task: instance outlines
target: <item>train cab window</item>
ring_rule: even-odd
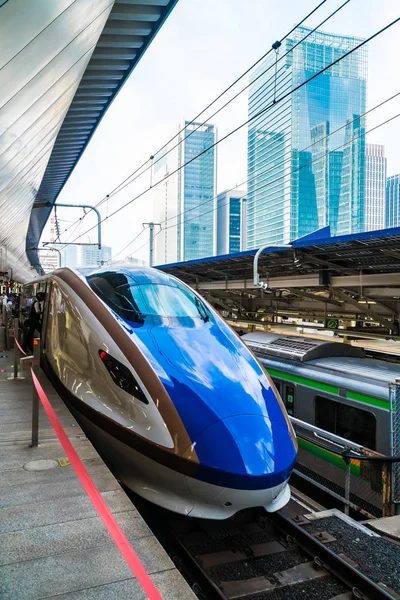
[[[295,390],[294,386],[289,385],[285,384],[285,388],[284,401],[287,412],[289,416],[294,416],[295,400]]]
[[[315,399],[315,424],[316,426],[366,447],[375,451],[376,443],[376,417],[370,412],[327,399],[318,395]]]
[[[88,283],[95,293],[118,314],[127,320],[134,322],[144,322],[147,316],[173,318],[200,318],[205,322],[210,320],[211,313],[198,296],[189,288],[172,279],[167,283],[130,283],[124,275],[118,274],[102,274],[88,278]]]

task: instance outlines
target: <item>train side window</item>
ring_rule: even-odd
[[[315,425],[320,428],[324,430],[332,433],[336,433],[336,408],[335,403],[321,396],[317,396],[315,400]]]
[[[284,399],[285,405],[288,415],[293,416],[294,416],[295,402],[295,390],[294,386],[288,385],[286,383],[285,388],[285,395]]]
[[[327,399],[323,397],[317,396],[315,400],[315,422],[316,426],[366,447],[375,451],[376,443],[376,420],[375,415],[370,412]]]
[[[280,396],[281,396],[281,382],[276,379],[273,378],[272,380]]]
[[[337,408],[336,427],[338,435],[347,439],[350,439],[372,450],[376,449],[376,420],[375,415],[370,412],[342,404],[338,404]]]

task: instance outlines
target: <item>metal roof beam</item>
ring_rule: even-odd
[[[374,293],[370,294],[366,294],[364,288],[363,290],[363,298],[370,301],[375,303],[377,307],[379,306],[384,308],[390,312],[393,316],[397,315],[397,300],[393,299],[391,301],[394,306],[390,305],[388,301],[386,302],[381,302],[383,301],[377,299]],[[348,290],[342,290],[348,293],[352,293]]]
[[[88,82],[97,82],[101,83],[105,82],[111,82],[115,81],[115,82],[119,83],[121,76],[121,71],[117,70],[113,71],[111,70],[95,70],[85,74],[85,75],[80,82],[84,84]]]
[[[109,19],[106,24],[103,33],[108,34],[115,34],[147,36],[151,33],[154,23],[146,22],[145,21],[141,22],[118,20],[113,21],[112,19]]]
[[[362,313],[368,316],[373,320],[377,322],[386,327],[388,326],[388,320],[383,318],[377,313],[373,310],[368,307],[367,304],[362,304],[353,298],[350,294],[346,294],[345,292],[340,289],[336,288],[331,288],[332,293],[338,298],[344,302],[348,303],[352,305],[356,308],[358,312]]]
[[[116,1],[109,17],[109,20],[138,21],[150,21],[154,22],[158,21],[161,15],[161,10],[155,6],[142,4],[124,4]]]
[[[133,60],[136,56],[136,52],[134,48],[97,48],[93,54],[91,59],[116,59]]]
[[[318,294],[307,292],[293,288],[291,288],[290,293],[296,296],[308,299],[325,303],[330,303],[341,307],[341,303],[339,301],[332,299],[328,296],[322,296]]]
[[[87,67],[87,71],[106,70],[113,70],[125,71],[129,69],[130,65],[130,61],[122,59],[111,59],[97,58],[99,59],[94,59],[90,61]]]
[[[398,259],[400,262],[400,251],[396,251],[396,250],[382,248],[382,249],[379,251],[385,255]]]
[[[90,90],[107,90],[114,91],[118,85],[118,82],[114,80],[103,81],[99,80],[87,80],[81,84],[79,89]]]
[[[363,293],[368,297],[375,298],[373,299],[380,298],[391,299],[397,302],[400,297],[400,288],[391,287],[387,287],[371,288],[365,287],[367,288],[363,288]]]
[[[117,0],[116,3],[117,5],[121,4],[132,5],[151,5],[163,7],[167,6],[169,2],[169,0]]]
[[[392,285],[396,286],[400,286],[400,273],[380,273],[378,274],[365,274],[354,276],[337,276],[331,278],[331,286],[343,288],[351,287],[379,286],[385,286],[387,287]]]
[[[400,273],[382,273],[378,274],[348,275],[331,277],[331,287],[339,287],[341,288],[367,286],[396,286],[400,287]],[[271,287],[280,289],[291,288],[307,289],[314,288],[316,289],[327,286],[320,286],[318,274],[308,274],[306,275],[289,275],[285,277],[270,277],[269,283]],[[220,290],[247,290],[253,294],[255,289],[252,277],[247,279],[209,281],[200,281],[198,284],[198,289]],[[190,274],[194,278],[199,277],[196,273]],[[177,276],[182,276],[182,273],[177,272]]]
[[[301,260],[304,258],[304,261],[309,261],[322,266],[328,267],[336,271],[348,272],[352,273],[356,272],[356,269],[346,267],[325,259],[321,259],[309,253],[303,253]]]
[[[96,48],[129,48],[140,49],[143,45],[145,41],[145,37],[136,35],[128,35],[106,34],[103,33],[100,38]]]

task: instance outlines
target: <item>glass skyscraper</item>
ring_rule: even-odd
[[[178,201],[180,217],[178,221],[178,261],[185,261],[214,255],[215,226],[216,162],[216,149],[212,148],[185,166],[178,174]],[[186,129],[183,135],[179,158],[180,164],[185,164],[206,149],[213,145],[216,141],[214,125],[195,123],[189,124],[185,122]]]
[[[365,231],[374,231],[385,227],[385,221],[386,183],[387,161],[385,157],[384,146],[377,144],[372,144],[366,143],[366,180],[365,203]]]
[[[61,250],[62,256],[62,265],[66,267],[74,267],[78,268],[85,267],[98,267],[104,264],[108,264],[111,260],[112,248],[107,246],[102,246],[100,251],[96,245],[86,246],[70,245]]]
[[[186,128],[171,145],[166,154],[165,150],[155,157],[153,171],[153,189],[154,221],[162,226],[155,238],[155,265],[179,261],[185,261],[215,255],[216,188],[216,147],[210,148],[216,142],[216,130],[213,124],[190,123],[185,121],[178,129]],[[202,156],[194,158],[205,150]]]
[[[246,235],[247,207],[246,192],[237,190],[230,190],[218,194],[217,201],[216,243],[216,251],[217,255],[229,254],[239,252],[246,249]]]
[[[283,42],[279,52],[275,79],[275,56],[271,53],[251,76],[249,97],[248,164],[248,213],[247,218],[248,248],[254,248],[264,244],[283,244],[330,224],[333,235],[357,232],[364,230],[365,174],[365,119],[361,116],[366,110],[367,54],[364,46],[293,93],[292,90],[353,48],[361,41],[357,38],[318,32],[311,33],[305,41],[301,42],[311,30],[299,26],[292,36]]]
[[[387,178],[386,189],[386,227],[390,228],[400,226],[400,174],[396,174]]]

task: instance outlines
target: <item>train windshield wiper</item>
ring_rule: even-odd
[[[143,314],[139,311],[137,307],[126,295],[121,293],[115,292],[116,296],[123,300],[124,301],[128,304],[128,307],[123,307],[122,305],[122,309],[127,312],[132,312],[134,315],[134,319],[129,319],[134,321],[135,322],[144,322],[145,319]]]
[[[196,297],[195,298],[195,304],[199,314],[201,318],[205,323],[209,321],[209,316],[207,311],[205,307],[201,301]]]

